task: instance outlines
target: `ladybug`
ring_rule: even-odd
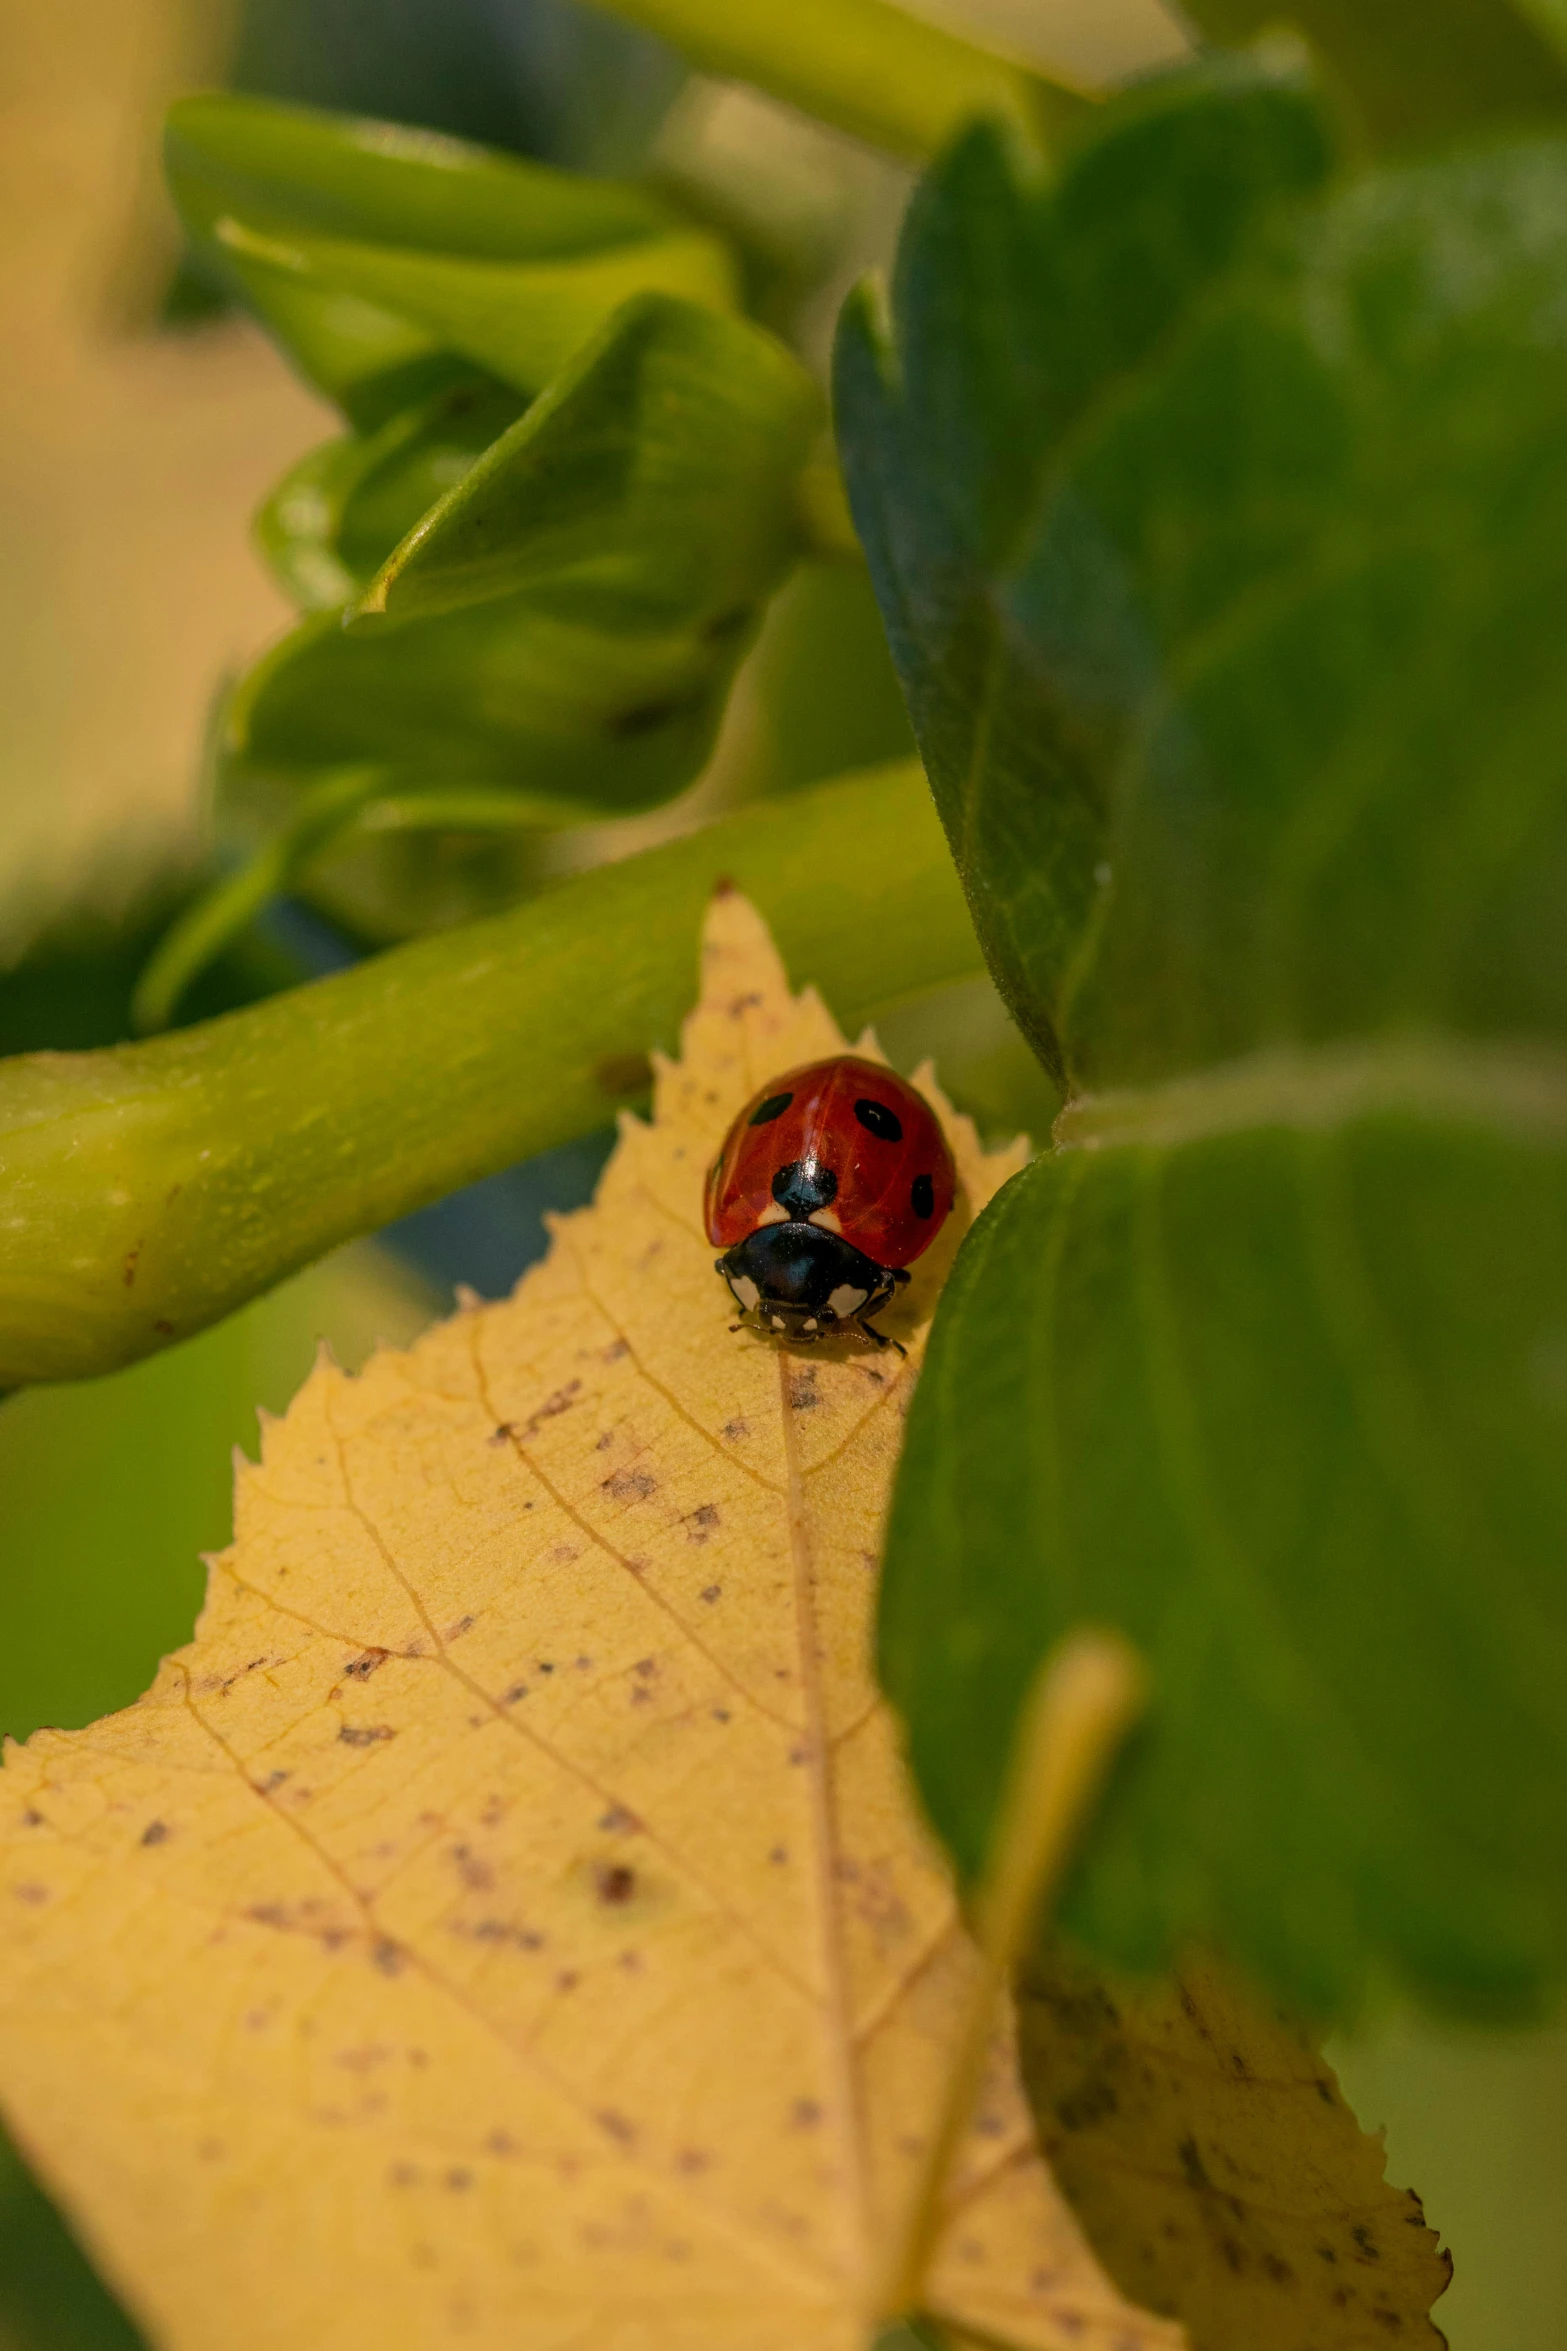
[[[706,1180],[705,1221],[708,1239],[725,1250],[715,1263],[747,1321],[796,1341],[814,1341],[851,1323],[882,1347],[892,1342],[868,1322],[910,1278],[905,1268],[930,1245],[952,1208],[956,1185],[954,1164],[941,1127],[922,1097],[885,1066],[845,1054],[787,1071],[754,1095],[735,1119]]]

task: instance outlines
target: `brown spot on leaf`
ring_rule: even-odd
[[[521,1434],[524,1438],[533,1435],[541,1424],[570,1410],[581,1390],[582,1380],[574,1378],[552,1392],[522,1425]]]
[[[360,1726],[344,1724],[339,1729],[337,1736],[340,1742],[355,1748],[364,1748],[393,1739],[397,1735],[395,1729],[388,1724]]]
[[[601,1484],[601,1489],[611,1501],[628,1502],[648,1498],[658,1490],[656,1480],[649,1471],[634,1469],[610,1474]]]
[[[632,1899],[636,1888],[636,1878],[634,1870],[625,1864],[600,1865],[595,1874],[596,1890],[600,1902],[609,1906],[624,1905]]]
[[[155,1847],[167,1840],[170,1831],[166,1823],[160,1819],[155,1819],[143,1830],[140,1840],[142,1847]]]

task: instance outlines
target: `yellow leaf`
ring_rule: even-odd
[[[137,1706],[80,1734],[42,1734],[9,1756],[0,1785],[0,2087],[6,2115],[133,2308],[173,2351],[425,2351],[447,2340],[486,2351],[859,2351],[875,2333],[871,2296],[934,2122],[976,1959],[912,1800],[867,1655],[882,1511],[925,1324],[963,1226],[1021,1156],[988,1158],[926,1080],[953,1143],[965,1197],[889,1320],[910,1356],[840,1346],[805,1357],[735,1329],[700,1223],[701,1177],[735,1108],[766,1077],[843,1042],[815,996],[793,999],[756,916],[733,894],[715,901],[682,1062],[659,1069],[654,1124],[627,1123],[594,1207],[559,1224],[550,1256],[505,1304],[468,1311],[350,1379],[323,1363],[238,1478],[235,1546],[216,1561],[198,1634]],[[969,2131],[959,2146],[923,2299],[952,2328],[1026,2351],[1153,2351],[1182,2337],[1121,2300],[1038,2158],[1005,2019]]]
[[[1316,2043],[1289,2015],[1255,2001],[1211,1962],[1191,1960],[1172,1983],[1114,1985],[1059,1949],[1024,1971],[1020,1986],[1021,2057],[1049,2159],[1101,2257],[1125,2291],[1186,2322],[1194,2351],[1381,2351],[1437,2351],[1445,2340],[1427,2314],[1451,2275],[1416,2194],[1386,2184],[1381,2142],[1361,2131]]]

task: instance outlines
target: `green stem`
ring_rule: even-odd
[[[598,0],[601,6],[661,36],[704,72],[749,83],[871,143],[919,160],[933,154],[965,123],[982,114],[1009,120],[1038,140],[1067,127],[1082,111],[1089,96],[926,21],[887,0]]]
[[[0,1387],[100,1374],[197,1331],[322,1253],[520,1159],[597,1129],[646,1086],[648,1050],[673,1047],[694,992],[700,914],[717,877],[731,875],[769,918],[795,978],[817,982],[849,1029],[907,994],[979,973],[983,965],[922,774],[911,762],[761,805],[678,842],[558,884],[505,915],[403,946],[353,969],[190,1029],[97,1053],[24,1055],[0,1066]]]

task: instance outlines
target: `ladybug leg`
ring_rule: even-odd
[[[897,1287],[906,1285],[910,1277],[905,1269],[886,1269],[878,1287],[857,1312],[853,1318],[858,1328],[882,1350],[890,1346],[906,1359],[907,1350],[900,1341],[874,1327],[866,1318],[882,1309],[891,1299]]]

